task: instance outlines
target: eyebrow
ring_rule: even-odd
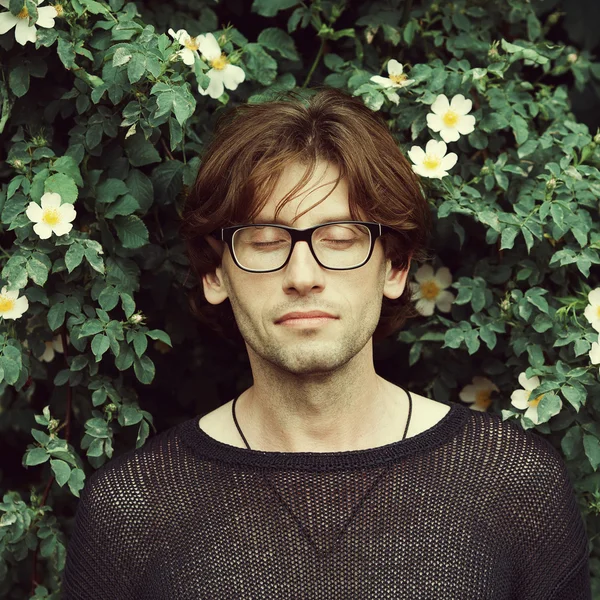
[[[260,218],[250,222],[257,225],[273,223],[274,224],[279,224],[288,226],[292,226],[288,221],[284,221],[280,219],[272,220],[268,220],[265,218]],[[340,216],[332,216],[320,221],[321,222],[316,224],[316,225],[324,223],[339,221],[352,221],[354,220],[351,216],[347,215]]]

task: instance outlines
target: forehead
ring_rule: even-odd
[[[337,220],[348,220],[352,218],[350,214],[347,181],[343,178],[335,185],[336,180],[340,173],[339,168],[335,164],[319,160],[311,177],[298,189],[293,194],[291,198],[288,196],[300,182],[307,170],[307,166],[299,163],[293,163],[285,168],[276,183],[265,204],[254,220],[256,222],[280,222],[296,226],[303,223],[307,225],[314,223]],[[283,199],[287,201],[282,204]]]

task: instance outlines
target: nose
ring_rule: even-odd
[[[305,295],[311,292],[320,291],[324,288],[325,282],[325,277],[324,270],[316,261],[311,251],[307,242],[299,241],[295,246],[288,262],[284,269],[284,275],[282,286],[285,293],[292,294],[295,292],[301,295]]]

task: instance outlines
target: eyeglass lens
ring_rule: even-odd
[[[277,227],[256,225],[242,228],[236,231],[233,236],[232,244],[235,257],[242,267],[256,271],[277,269],[283,266],[289,255],[292,242],[290,232]],[[326,268],[350,268],[359,265],[365,261],[370,251],[371,235],[368,227],[358,224],[337,224],[323,226],[313,230],[312,243],[315,254]]]

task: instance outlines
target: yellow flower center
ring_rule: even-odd
[[[442,119],[444,123],[447,127],[454,127],[457,123],[459,119],[459,114],[454,111],[450,109],[444,115]]]
[[[423,282],[420,286],[420,290],[422,298],[429,300],[433,300],[438,296],[440,289],[435,280],[428,280],[430,281]]]
[[[222,70],[227,66],[228,62],[226,57],[224,53],[223,53],[217,58],[210,62],[212,67],[213,68],[217,70]]]
[[[389,77],[390,80],[394,83],[399,85],[408,78],[406,74],[402,73],[401,74],[391,75]]]
[[[476,395],[475,405],[476,405],[486,409],[490,406],[491,402],[491,390],[479,390]]]
[[[45,209],[42,219],[42,221],[48,225],[52,226],[58,224],[60,220],[60,216],[57,209],[50,208],[52,209]]]
[[[20,19],[26,19],[30,16],[26,7],[23,7],[21,11],[17,14],[17,17]]]
[[[600,303],[596,308],[596,310],[597,318],[600,319]]]
[[[424,168],[430,170],[435,170],[440,166],[441,162],[440,158],[438,156],[426,154],[423,163]]]
[[[544,394],[541,394],[533,400],[528,400],[529,405],[536,407],[544,396]]]
[[[58,18],[59,17],[62,17],[64,10],[63,6],[60,4],[54,4],[54,7],[57,13]]]
[[[185,41],[183,45],[187,48],[192,51],[197,51],[199,48],[199,42],[198,42],[196,37],[188,37],[190,38],[186,41]]]
[[[13,309],[15,304],[15,301],[3,295],[0,295],[0,314],[7,312]]]

